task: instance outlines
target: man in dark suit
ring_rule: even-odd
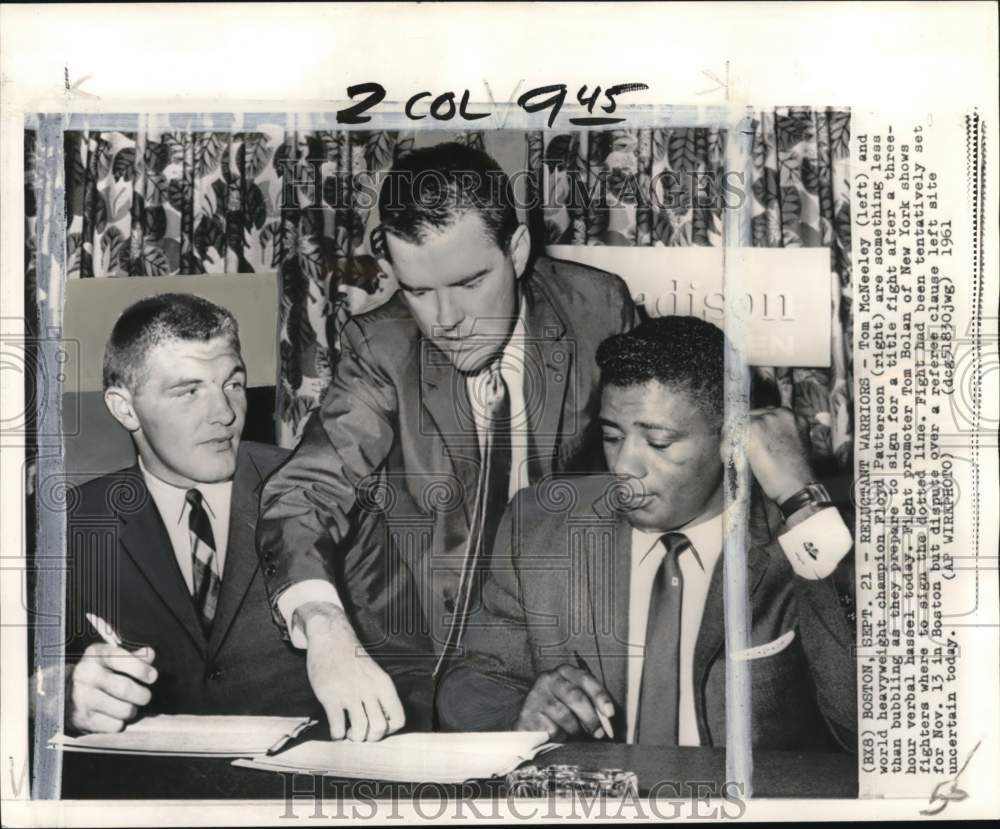
[[[118,319],[106,348],[104,367],[105,401],[112,415],[132,435],[138,463],[84,484],[71,496],[68,523],[67,657],[70,680],[67,721],[77,731],[116,731],[139,713],[245,714],[306,715],[320,711],[306,676],[305,659],[274,628],[254,541],[260,485],[288,453],[274,446],[240,441],[246,412],[245,371],[235,318],[226,310],[191,294],[162,294],[133,304]],[[103,642],[85,616],[90,613],[106,621],[123,641],[121,647]]]
[[[389,703],[352,666],[359,644],[339,608],[338,592],[345,588],[332,571],[352,550],[355,525],[366,513],[384,516],[388,534],[382,550],[401,549],[417,580],[423,624],[430,630],[436,653],[424,668],[429,676],[460,643],[463,626],[478,605],[478,575],[506,503],[521,487],[551,474],[603,468],[595,419],[598,390],[594,356],[598,342],[635,324],[635,310],[624,282],[609,273],[541,257],[531,263],[529,230],[518,222],[511,184],[498,164],[483,152],[462,145],[448,144],[415,151],[398,162],[385,179],[379,204],[384,244],[379,265],[398,280],[400,290],[386,305],[352,320],[343,331],[340,356],[333,379],[291,459],[270,478],[263,490],[258,538],[277,621],[307,653],[314,690],[333,722],[347,716],[375,739],[395,729],[378,711]]]
[[[652,320],[601,345],[598,354],[603,386],[600,418],[610,475],[555,479],[518,494],[498,532],[481,618],[465,632],[466,656],[455,660],[437,691],[438,713],[443,726],[460,730],[545,729],[556,740],[610,737],[644,744],[717,745],[725,744],[725,659],[722,554],[725,521],[723,490],[723,333],[697,318],[668,317]],[[795,749],[839,745],[855,749],[855,664],[852,656],[853,632],[844,615],[832,575],[850,546],[849,535],[822,487],[813,484],[791,412],[785,410],[752,411],[747,452],[755,482],[750,500],[747,578],[752,618],[748,659],[752,677],[752,741],[758,747]],[[606,734],[597,712],[609,717],[613,735]]]

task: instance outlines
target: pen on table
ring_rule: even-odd
[[[595,710],[606,735],[610,739],[614,739],[614,733],[609,719],[600,708],[595,706]],[[591,673],[586,663],[578,651],[574,651],[574,655],[578,668],[587,672]]]
[[[287,734],[283,736],[273,745],[266,751],[265,756],[272,756],[295,745],[305,741],[305,735],[313,730],[314,727],[318,725],[318,720],[311,719],[298,725]]]
[[[102,618],[91,613],[85,614],[87,620],[106,644],[115,647],[122,647],[122,640],[110,624]]]

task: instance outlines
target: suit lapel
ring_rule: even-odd
[[[561,431],[563,414],[575,402],[571,399],[577,384],[569,381],[575,369],[572,350],[564,341],[566,326],[541,285],[544,275],[535,275],[524,281],[525,323],[525,392],[529,428],[536,462],[532,470],[537,477],[552,473],[557,439]],[[527,397],[533,393],[542,395],[540,407]],[[539,371],[545,374],[542,378],[538,378]],[[543,381],[539,386],[538,379]]]
[[[122,525],[120,541],[123,548],[146,579],[154,593],[160,598],[175,617],[183,629],[203,653],[206,647],[205,636],[198,620],[192,600],[177,563],[166,528],[152,498],[147,489],[138,465],[125,472],[125,484],[131,488],[137,488],[136,497],[143,506],[135,512],[120,511],[119,518]]]
[[[256,553],[254,535],[258,510],[256,494],[258,486],[263,477],[248,453],[241,452],[232,487],[228,541],[219,600],[208,643],[209,659],[218,652],[241,606],[252,581],[259,567],[259,560]]]
[[[421,403],[433,422],[445,445],[445,451],[468,496],[462,499],[467,527],[470,522],[477,482],[479,455],[475,425],[465,379],[454,367],[445,354],[427,339],[421,339],[420,347]]]
[[[595,647],[602,679],[607,690],[619,704],[616,716],[620,715],[623,730],[627,690],[627,666],[628,616],[631,570],[631,529],[624,517],[615,511],[609,503],[605,492],[593,505],[597,517],[614,520],[614,541],[610,548],[600,542],[600,536],[593,528],[580,528],[591,536],[588,545],[587,590],[594,627]]]

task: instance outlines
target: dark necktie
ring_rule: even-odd
[[[499,362],[488,369],[489,375],[484,386],[483,407],[486,423],[486,432],[482,441],[482,460],[479,473],[472,525],[467,538],[466,553],[446,641],[434,672],[436,677],[445,659],[460,645],[468,616],[478,607],[480,599],[482,560],[490,555],[495,535],[508,500],[512,461],[511,456],[510,403],[508,390],[499,370]]]
[[[672,532],[664,535],[661,540],[667,550],[653,580],[648,617],[635,742],[648,745],[677,745],[678,739],[680,660],[683,581],[678,559],[681,552],[691,546],[684,534]]]
[[[497,530],[508,501],[512,465],[511,408],[509,391],[497,365],[491,371],[490,385],[491,389],[487,402],[487,412],[489,416],[489,435],[484,456],[486,479],[485,507],[480,549],[481,554],[488,557],[491,553]]]
[[[191,489],[186,492],[186,500],[190,508],[189,515],[189,524],[192,554],[192,597],[204,631],[208,633],[213,622],[221,586],[221,581],[216,571],[216,547],[213,530],[203,503],[203,497],[199,490]]]

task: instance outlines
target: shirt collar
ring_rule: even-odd
[[[723,548],[723,525],[724,513],[720,512],[714,516],[676,530],[686,536],[693,548],[695,560],[700,564],[703,571],[710,573],[714,568]],[[649,532],[633,528],[632,545],[633,562],[640,563],[647,557],[666,533],[657,531]]]
[[[519,313],[511,333],[501,352],[494,357],[493,361],[476,373],[468,376],[466,381],[470,388],[477,388],[488,381],[493,371],[499,370],[505,376],[519,376],[523,374],[524,368],[524,343],[526,335],[525,313],[526,303],[522,293]]]
[[[139,456],[138,464],[148,490],[165,522],[180,523],[185,513],[187,488],[178,487],[164,481],[149,471]],[[199,483],[196,487],[203,495],[203,501],[211,518],[217,521],[224,519],[231,495],[232,480],[213,483]]]

